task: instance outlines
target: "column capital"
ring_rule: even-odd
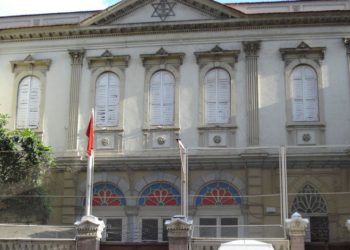
[[[260,46],[261,42],[259,41],[244,41],[242,42],[243,46],[243,49],[247,57],[254,56],[258,56],[258,53],[260,49]]]
[[[300,214],[296,212],[292,215],[291,219],[287,219],[285,223],[285,225],[288,230],[289,235],[292,236],[299,236],[304,237],[307,226],[309,224],[309,220],[307,219],[302,218]]]
[[[85,55],[85,49],[81,49],[77,50],[68,50],[69,55],[71,56],[72,64],[81,64],[83,63],[83,59]]]
[[[347,50],[347,53],[350,54],[350,38],[344,38],[343,42],[344,40],[344,44]]]
[[[192,224],[193,224],[192,220],[189,220],[187,219],[183,216],[173,216],[171,220],[167,220],[165,223],[166,226],[168,231],[168,237],[171,238],[189,238],[191,234],[192,228]]]
[[[81,220],[74,223],[76,227],[77,231],[77,239],[82,238],[87,238],[98,239],[98,240],[102,238],[102,231],[104,230],[105,226],[104,222],[96,217],[94,216],[83,216]]]
[[[346,224],[346,226],[349,232],[350,230],[350,220],[347,220],[345,226]]]

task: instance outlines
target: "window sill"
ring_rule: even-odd
[[[237,129],[237,126],[232,124],[209,124],[211,125],[206,125],[198,126],[198,130],[213,130],[220,129],[218,130],[223,129],[229,129],[233,130]]]
[[[180,129],[179,127],[169,126],[154,126],[147,128],[143,128],[142,130],[143,132],[147,132],[164,131],[179,131]]]
[[[286,127],[288,130],[298,128],[314,128],[316,127],[321,129],[326,127],[326,124],[324,122],[320,122],[318,121],[316,122],[290,122],[286,124]]]
[[[123,128],[115,127],[95,127],[95,130],[94,131],[98,133],[102,133],[115,132],[122,132],[124,131]]]

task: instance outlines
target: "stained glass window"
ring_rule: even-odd
[[[213,206],[230,205],[237,205],[241,204],[241,198],[238,192],[234,186],[229,184],[225,182],[214,182],[207,185],[201,189],[195,201],[196,206],[208,206],[215,205]]]
[[[176,206],[180,205],[181,201],[180,202],[181,198],[179,191],[172,185],[168,183],[161,182],[157,182],[150,185],[143,190],[139,199],[139,205],[142,206]]]
[[[105,183],[98,183],[94,185],[93,192],[93,206],[125,206],[125,200],[124,195],[120,189],[114,184],[112,183],[107,182]]]

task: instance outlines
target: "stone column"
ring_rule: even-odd
[[[192,230],[192,226],[193,222],[188,220],[183,216],[173,216],[173,218],[165,222],[168,232],[168,238],[169,250],[188,250],[189,248],[189,243]]]
[[[126,206],[125,208],[125,212],[127,216],[128,229],[127,236],[127,242],[136,242],[137,240],[137,227],[136,229],[137,223],[137,218],[139,210],[139,207],[137,206]]]
[[[292,216],[292,218],[286,220],[286,228],[287,228],[290,240],[290,250],[304,250],[305,248],[305,233],[309,220],[307,219],[303,219],[299,213],[295,212]]]
[[[83,60],[85,53],[85,49],[79,50],[69,50],[69,54],[71,57],[72,62],[71,65],[71,76],[70,89],[69,112],[68,124],[67,143],[67,149],[73,151],[77,149],[77,131],[78,121],[79,99],[80,85],[81,79],[81,75]]]
[[[247,133],[248,139],[247,144],[248,146],[259,145],[259,109],[258,76],[258,65],[257,61],[258,57],[258,53],[260,49],[260,41],[253,41],[251,42],[243,42],[243,48],[246,55],[246,94],[247,116],[247,129],[248,127]]]
[[[76,222],[75,224],[77,232],[76,238],[77,244],[77,250],[99,250],[100,248],[100,240],[102,237],[102,231],[104,230],[105,226],[104,222],[96,217],[94,216],[84,216],[81,221]]]

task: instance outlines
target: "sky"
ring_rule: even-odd
[[[60,12],[71,12],[76,11],[95,10],[99,10],[107,8],[109,6],[114,4],[120,0],[0,0],[0,16],[22,15],[29,14],[51,13]],[[274,1],[272,0],[216,0],[222,3],[245,2],[261,2]]]

